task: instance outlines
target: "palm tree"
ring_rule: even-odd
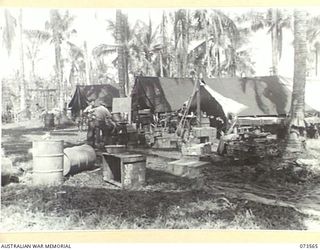
[[[135,52],[137,53],[137,57],[141,60],[144,67],[143,73],[150,76],[153,76],[162,71],[162,77],[163,75],[163,66],[162,51],[164,48],[161,37],[159,37],[159,30],[160,26],[153,30],[153,25],[150,16],[148,25],[141,21],[138,21],[136,25],[134,37]]]
[[[223,52],[226,56],[227,61],[224,65],[228,67],[231,65],[235,66],[235,57],[234,59],[236,45],[239,37],[239,32],[235,24],[232,19],[231,19],[220,10],[198,10],[194,12],[194,18],[196,21],[196,25],[194,25],[194,33],[196,39],[202,38],[204,41],[205,50],[203,57],[203,63],[205,66],[205,71],[207,76],[215,75],[220,76],[223,70],[222,63],[222,58]]]
[[[60,109],[64,109],[65,99],[63,81],[63,68],[62,61],[61,48],[62,44],[66,42],[72,33],[76,32],[75,29],[71,30],[71,25],[75,17],[70,16],[67,10],[63,15],[57,10],[50,10],[50,20],[46,22],[46,29],[51,32],[51,41],[54,45],[55,51],[55,66],[59,97],[59,105]]]
[[[314,62],[315,76],[318,76],[319,74],[319,64],[320,44],[320,16],[316,16],[309,18],[307,21],[308,30],[307,31],[307,38],[309,47],[311,51],[314,51]]]
[[[117,12],[117,16],[118,18],[115,23],[109,19],[107,29],[113,32],[113,35],[116,41],[117,41],[115,45],[111,44],[101,44],[94,48],[92,53],[97,62],[101,65],[102,59],[105,56],[117,53],[117,57],[114,61],[118,68],[118,76],[120,84],[126,83],[124,88],[123,93],[128,92],[128,83],[127,81],[129,73],[133,75],[155,75],[161,72],[162,67],[163,72],[167,72],[168,67],[167,60],[168,56],[163,53],[164,49],[159,38],[159,25],[155,30],[150,18],[148,25],[139,19],[132,25],[129,24],[126,17],[121,22],[120,18],[124,14]],[[122,22],[123,27],[117,27]],[[124,58],[122,58],[122,54],[125,54]],[[123,30],[118,32],[120,28]],[[162,56],[164,54],[164,61]],[[161,67],[161,63],[164,65]]]
[[[68,80],[71,85],[73,86],[75,82],[83,84],[87,82],[86,70],[86,62],[84,62],[84,57],[85,59],[84,52],[85,54],[84,49],[81,48],[70,42],[67,42],[67,43],[69,47],[69,54],[68,58],[65,59],[66,62],[70,63],[70,68]],[[77,80],[74,79],[77,77]]]
[[[23,111],[26,109],[26,85],[24,71],[24,53],[23,38],[22,13],[22,9],[20,9],[19,13],[18,24],[19,44],[20,70],[19,74],[20,90],[20,110]],[[15,29],[17,25],[17,21],[16,20],[7,9],[4,12],[5,24],[3,34],[3,41],[8,53],[8,56],[10,56],[14,39],[16,33]]]
[[[20,110],[23,111],[26,109],[26,102],[27,88],[25,78],[24,58],[24,53],[23,34],[23,27],[22,22],[23,18],[22,9],[20,9],[19,14],[19,41],[20,51],[19,49],[20,55],[20,83],[21,81],[20,90]]]
[[[168,33],[168,17],[165,11],[163,11],[162,16],[160,27],[160,33],[162,48],[159,52],[159,69],[160,69],[158,74],[160,77],[169,76],[170,76],[170,65],[172,57],[169,52],[170,48],[170,39]]]
[[[126,55],[125,45],[124,45],[126,41],[126,30],[127,18],[126,16],[122,14],[121,10],[117,9],[119,10],[116,10],[116,15],[115,34],[117,47],[118,59],[118,76],[120,91],[120,97],[125,97],[126,95],[126,91],[128,83],[128,63]]]
[[[48,32],[40,30],[24,30],[24,33],[27,38],[29,42],[26,47],[26,55],[29,60],[30,60],[31,66],[31,76],[32,82],[35,81],[36,76],[35,73],[35,65],[38,59],[39,54],[40,50],[40,45],[49,40],[50,36]]]
[[[97,66],[95,70],[97,74],[104,78],[107,71],[107,66],[104,62],[104,57],[113,54],[117,54],[117,55],[113,62],[114,65],[117,65],[118,69],[118,81],[120,90],[120,94],[122,97],[126,96],[126,92],[128,92],[128,75],[130,56],[130,52],[132,48],[132,39],[134,32],[132,27],[128,25],[127,17],[123,14],[121,10],[116,10],[116,21],[114,22],[111,20],[107,20],[108,22],[107,30],[112,32],[112,34],[117,44],[101,44],[95,47],[92,52],[94,58]]]
[[[292,95],[291,114],[289,128],[290,135],[288,141],[288,145],[287,149],[290,150],[294,149],[301,151],[301,140],[298,139],[301,135],[300,131],[305,129],[304,119],[305,99],[306,68],[307,48],[307,39],[306,12],[301,10],[295,10],[294,13],[294,71],[293,90]]]
[[[174,43],[175,43],[174,47],[176,51],[176,58],[177,76],[180,77],[186,77],[187,75],[187,66],[188,62],[187,61],[189,38],[189,30],[190,24],[189,11],[184,9],[180,9],[174,12]]]
[[[91,74],[91,65],[89,56],[87,47],[87,43],[88,42],[84,41],[84,52],[85,66],[86,80],[86,84],[89,85],[90,85],[91,79],[90,80]]]
[[[286,11],[273,8],[268,10],[267,12],[260,12],[252,11],[244,15],[243,18],[244,21],[250,20],[252,23],[251,27],[252,31],[256,31],[262,29],[267,28],[271,38],[272,52],[272,68],[271,73],[278,76],[278,65],[281,58],[282,51],[283,37],[283,29],[291,27],[291,15]]]

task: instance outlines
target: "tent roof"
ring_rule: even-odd
[[[291,91],[282,84],[277,76],[268,76],[264,77],[244,78],[227,78],[205,79],[205,82],[214,90],[225,97],[229,98],[247,107],[238,113],[239,116],[268,115],[284,115],[289,112],[291,103]]]
[[[213,97],[221,106],[225,114],[231,112],[241,116],[287,115],[290,112],[292,88],[292,79],[275,76],[261,76],[263,77],[241,78],[204,78],[204,89],[201,89],[201,97],[208,101],[201,101],[202,106],[209,103]],[[178,110],[189,99],[192,94],[194,84],[192,79],[188,78],[170,78],[146,77],[138,76],[136,80],[132,93],[132,97],[133,109],[140,105],[140,108],[150,108],[157,112],[168,112]],[[307,81],[306,88],[306,111],[315,110],[320,111],[320,103],[314,93],[320,93],[320,81],[316,82]]]
[[[137,76],[135,80],[135,84],[132,91],[132,108],[136,110],[138,105],[143,109],[147,108],[151,108],[155,112],[169,112],[177,110],[181,108],[186,100],[188,100],[192,94],[194,86],[193,80],[190,78],[170,78],[148,77]]]

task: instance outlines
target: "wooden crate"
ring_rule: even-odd
[[[174,161],[169,163],[168,166],[167,172],[174,175],[182,177],[185,177],[193,179],[194,178],[198,178],[201,174],[203,166],[204,167],[208,165],[208,162],[198,161],[200,160],[187,158],[182,158],[182,159]]]
[[[113,154],[103,153],[102,165],[103,173],[103,179],[108,182],[125,189],[131,189],[138,188],[142,187],[145,183],[146,161],[146,157],[142,156],[143,155],[125,153],[123,154]]]
[[[187,156],[201,156],[206,155],[211,153],[211,143],[201,143],[199,144],[183,144],[181,148],[182,155]]]
[[[192,134],[197,138],[203,137],[216,138],[217,133],[217,129],[213,127],[193,127],[192,130]]]
[[[209,127],[210,125],[210,119],[207,117],[202,117],[201,120],[201,125],[200,123],[201,127]]]
[[[178,144],[180,139],[178,137],[172,136],[163,136],[161,137],[156,137],[155,139],[155,143],[153,147],[153,148],[164,149],[176,149],[178,148]]]

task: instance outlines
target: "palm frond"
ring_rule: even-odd
[[[24,30],[24,34],[26,35],[28,39],[37,39],[41,41],[45,41],[49,40],[49,39],[51,36],[49,32],[40,30],[32,30],[28,29],[30,30]]]
[[[96,57],[98,58],[105,55],[109,55],[115,53],[117,50],[117,46],[113,45],[112,45],[103,44],[99,45],[93,49],[92,54]]]

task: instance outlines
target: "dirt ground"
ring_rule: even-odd
[[[103,181],[102,172],[99,168],[77,174],[66,179],[62,186],[54,187],[36,187],[31,184],[32,157],[31,150],[33,140],[45,138],[47,132],[43,129],[41,121],[19,123],[19,126],[12,124],[3,125],[1,143],[7,157],[12,160],[15,172],[19,179],[1,188],[1,229],[7,231],[80,230],[129,229],[161,229],[165,228],[178,229],[272,229],[295,230],[320,230],[320,169],[319,165],[320,153],[320,140],[308,140],[308,152],[300,158],[316,159],[307,164],[284,163],[283,159],[274,159],[252,164],[245,164],[222,160],[210,164],[204,169],[201,177],[196,179],[183,178],[163,172],[170,160],[176,156],[178,152],[160,152],[145,150],[147,158],[146,186],[136,190],[123,190]],[[74,127],[64,128],[50,132],[51,139],[63,139],[66,146],[82,144],[86,136],[86,132],[80,132]]]

